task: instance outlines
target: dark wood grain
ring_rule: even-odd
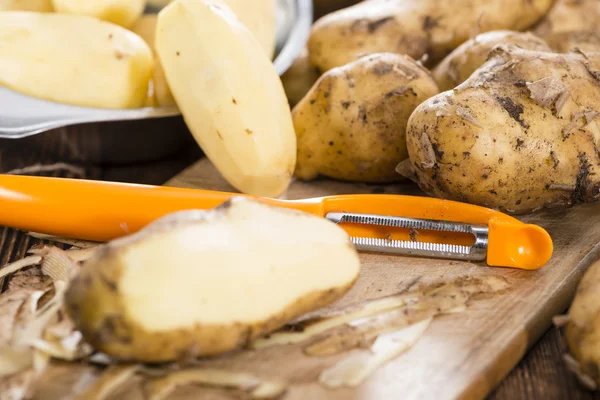
[[[600,395],[594,395],[582,389],[564,367],[561,356],[564,351],[564,342],[560,331],[554,328],[549,330],[524,358],[520,363],[502,382],[489,398],[494,400],[531,399],[600,399]],[[63,176],[154,184],[160,184],[193,162],[198,154],[194,149],[170,159],[148,164],[113,167],[101,167],[79,166],[84,172],[83,176],[59,170],[44,175]],[[5,228],[0,228],[0,266],[23,256],[26,250],[37,241],[19,232]],[[51,164],[57,160],[34,158],[24,149],[19,152],[12,151],[8,154],[0,149],[0,173],[34,164]]]

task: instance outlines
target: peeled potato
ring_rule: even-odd
[[[93,258],[86,262],[66,293],[66,302],[71,315],[86,339],[97,349],[120,360],[155,362],[171,361],[187,354],[195,356],[215,355],[243,347],[253,340],[277,329],[296,317],[324,306],[341,297],[353,285],[359,273],[360,265],[357,253],[344,230],[325,219],[296,211],[268,206],[254,200],[235,198],[212,211],[186,211],[163,218],[136,234],[110,243]]]
[[[174,106],[175,102],[167,82],[165,74],[161,64],[157,55],[152,77],[153,89],[151,95],[153,105],[162,106]],[[138,19],[131,29],[135,33],[142,37],[155,53],[155,39],[157,16],[153,14],[148,15],[145,15]]]
[[[48,12],[53,12],[52,0],[0,0],[0,11],[25,11]]]
[[[205,153],[229,183],[241,192],[266,197],[277,197],[284,193],[290,184],[296,160],[296,139],[291,114],[281,81],[272,63],[252,34],[239,20],[225,2],[217,0],[177,0],[159,12],[156,41],[156,48],[165,72],[169,86],[191,132]]]
[[[56,12],[62,13],[91,16],[123,26],[128,28],[140,17],[143,12],[146,5],[146,0],[52,0],[53,5]]]
[[[141,108],[145,103],[149,79],[153,69],[153,58],[150,48],[139,36],[116,25],[85,16],[26,12],[0,12],[0,85],[31,96],[62,103],[101,108]]]

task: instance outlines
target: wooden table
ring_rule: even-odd
[[[592,394],[582,389],[564,366],[561,356],[564,350],[564,340],[561,333],[555,329],[550,329],[530,351],[517,367],[506,377],[489,399],[497,400],[540,399],[548,400],[557,399],[600,399],[600,393]],[[200,156],[196,149],[192,149],[171,159],[144,164],[106,167],[82,165],[76,165],[74,169],[59,169],[41,174],[51,176],[59,176],[153,184],[161,184],[196,160]],[[25,250],[36,242],[23,234],[7,228],[0,228],[0,266],[24,256]],[[5,172],[37,164],[44,165],[54,164],[55,160],[43,159],[16,145],[9,148],[4,147],[0,149],[0,172]]]

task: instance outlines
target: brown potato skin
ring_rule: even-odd
[[[409,57],[390,53],[383,53],[366,57],[342,67],[331,70],[322,76],[308,94],[293,110],[294,125],[298,141],[297,163],[295,176],[304,180],[310,180],[322,175],[341,180],[372,183],[397,181],[401,178],[395,171],[396,164],[408,157],[405,141],[405,128],[411,112],[424,100],[439,92],[429,72]]]
[[[457,86],[468,78],[474,71],[485,63],[491,50],[497,45],[504,44],[512,44],[528,50],[543,51],[551,51],[550,47],[541,39],[530,33],[524,33],[513,31],[491,31],[479,35],[462,44],[446,57],[432,71],[432,75],[441,91],[450,90]]]
[[[592,378],[596,383],[600,384],[600,304],[598,300],[598,294],[600,287],[600,261],[598,261],[588,268],[578,286],[575,296],[568,313],[569,319],[565,327],[565,335],[568,347],[570,352],[579,363],[584,373]]]
[[[411,116],[407,130],[407,147],[419,186],[431,195],[490,207],[513,213],[531,212],[546,207],[565,207],[576,203],[598,201],[600,189],[599,130],[595,112],[600,102],[600,72],[600,54],[593,53],[586,56],[577,53],[561,54],[529,51],[507,46],[495,49],[489,61],[461,85],[452,91],[443,92],[420,105]],[[532,99],[528,84],[553,75],[568,88],[569,97],[559,112],[555,103],[545,108]],[[588,125],[581,113],[591,111]]]
[[[382,52],[389,52],[408,55],[415,59],[421,59],[426,53],[430,62],[435,64],[454,49],[477,33],[505,29],[521,31],[535,24],[551,7],[553,0],[457,0],[450,2],[441,2],[437,0],[365,0],[357,5],[326,15],[314,24],[308,44],[311,60],[321,71],[344,65],[365,55]]]
[[[285,72],[281,78],[282,82],[290,107],[293,107],[302,100],[302,99],[310,90],[321,74],[319,72],[310,62],[307,49],[305,49],[296,59],[289,69]]]
[[[540,21],[534,29],[534,33],[545,40],[555,52],[566,53],[576,48],[590,52],[595,52],[600,51],[600,29],[597,22],[600,21],[600,3],[596,0],[557,0],[555,4],[545,17]]]

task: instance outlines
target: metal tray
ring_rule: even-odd
[[[0,151],[14,149],[17,145],[20,150],[27,148],[33,157],[38,155],[58,161],[92,164],[126,164],[152,161],[168,157],[195,143],[182,118],[176,108],[149,108],[133,110],[106,110],[70,106],[42,100],[10,92],[11,101],[2,101],[2,94],[10,91],[0,87]],[[276,55],[273,63],[280,76],[289,68],[306,43],[312,22],[312,0],[276,0],[278,22]],[[147,14],[159,11],[148,9]]]

